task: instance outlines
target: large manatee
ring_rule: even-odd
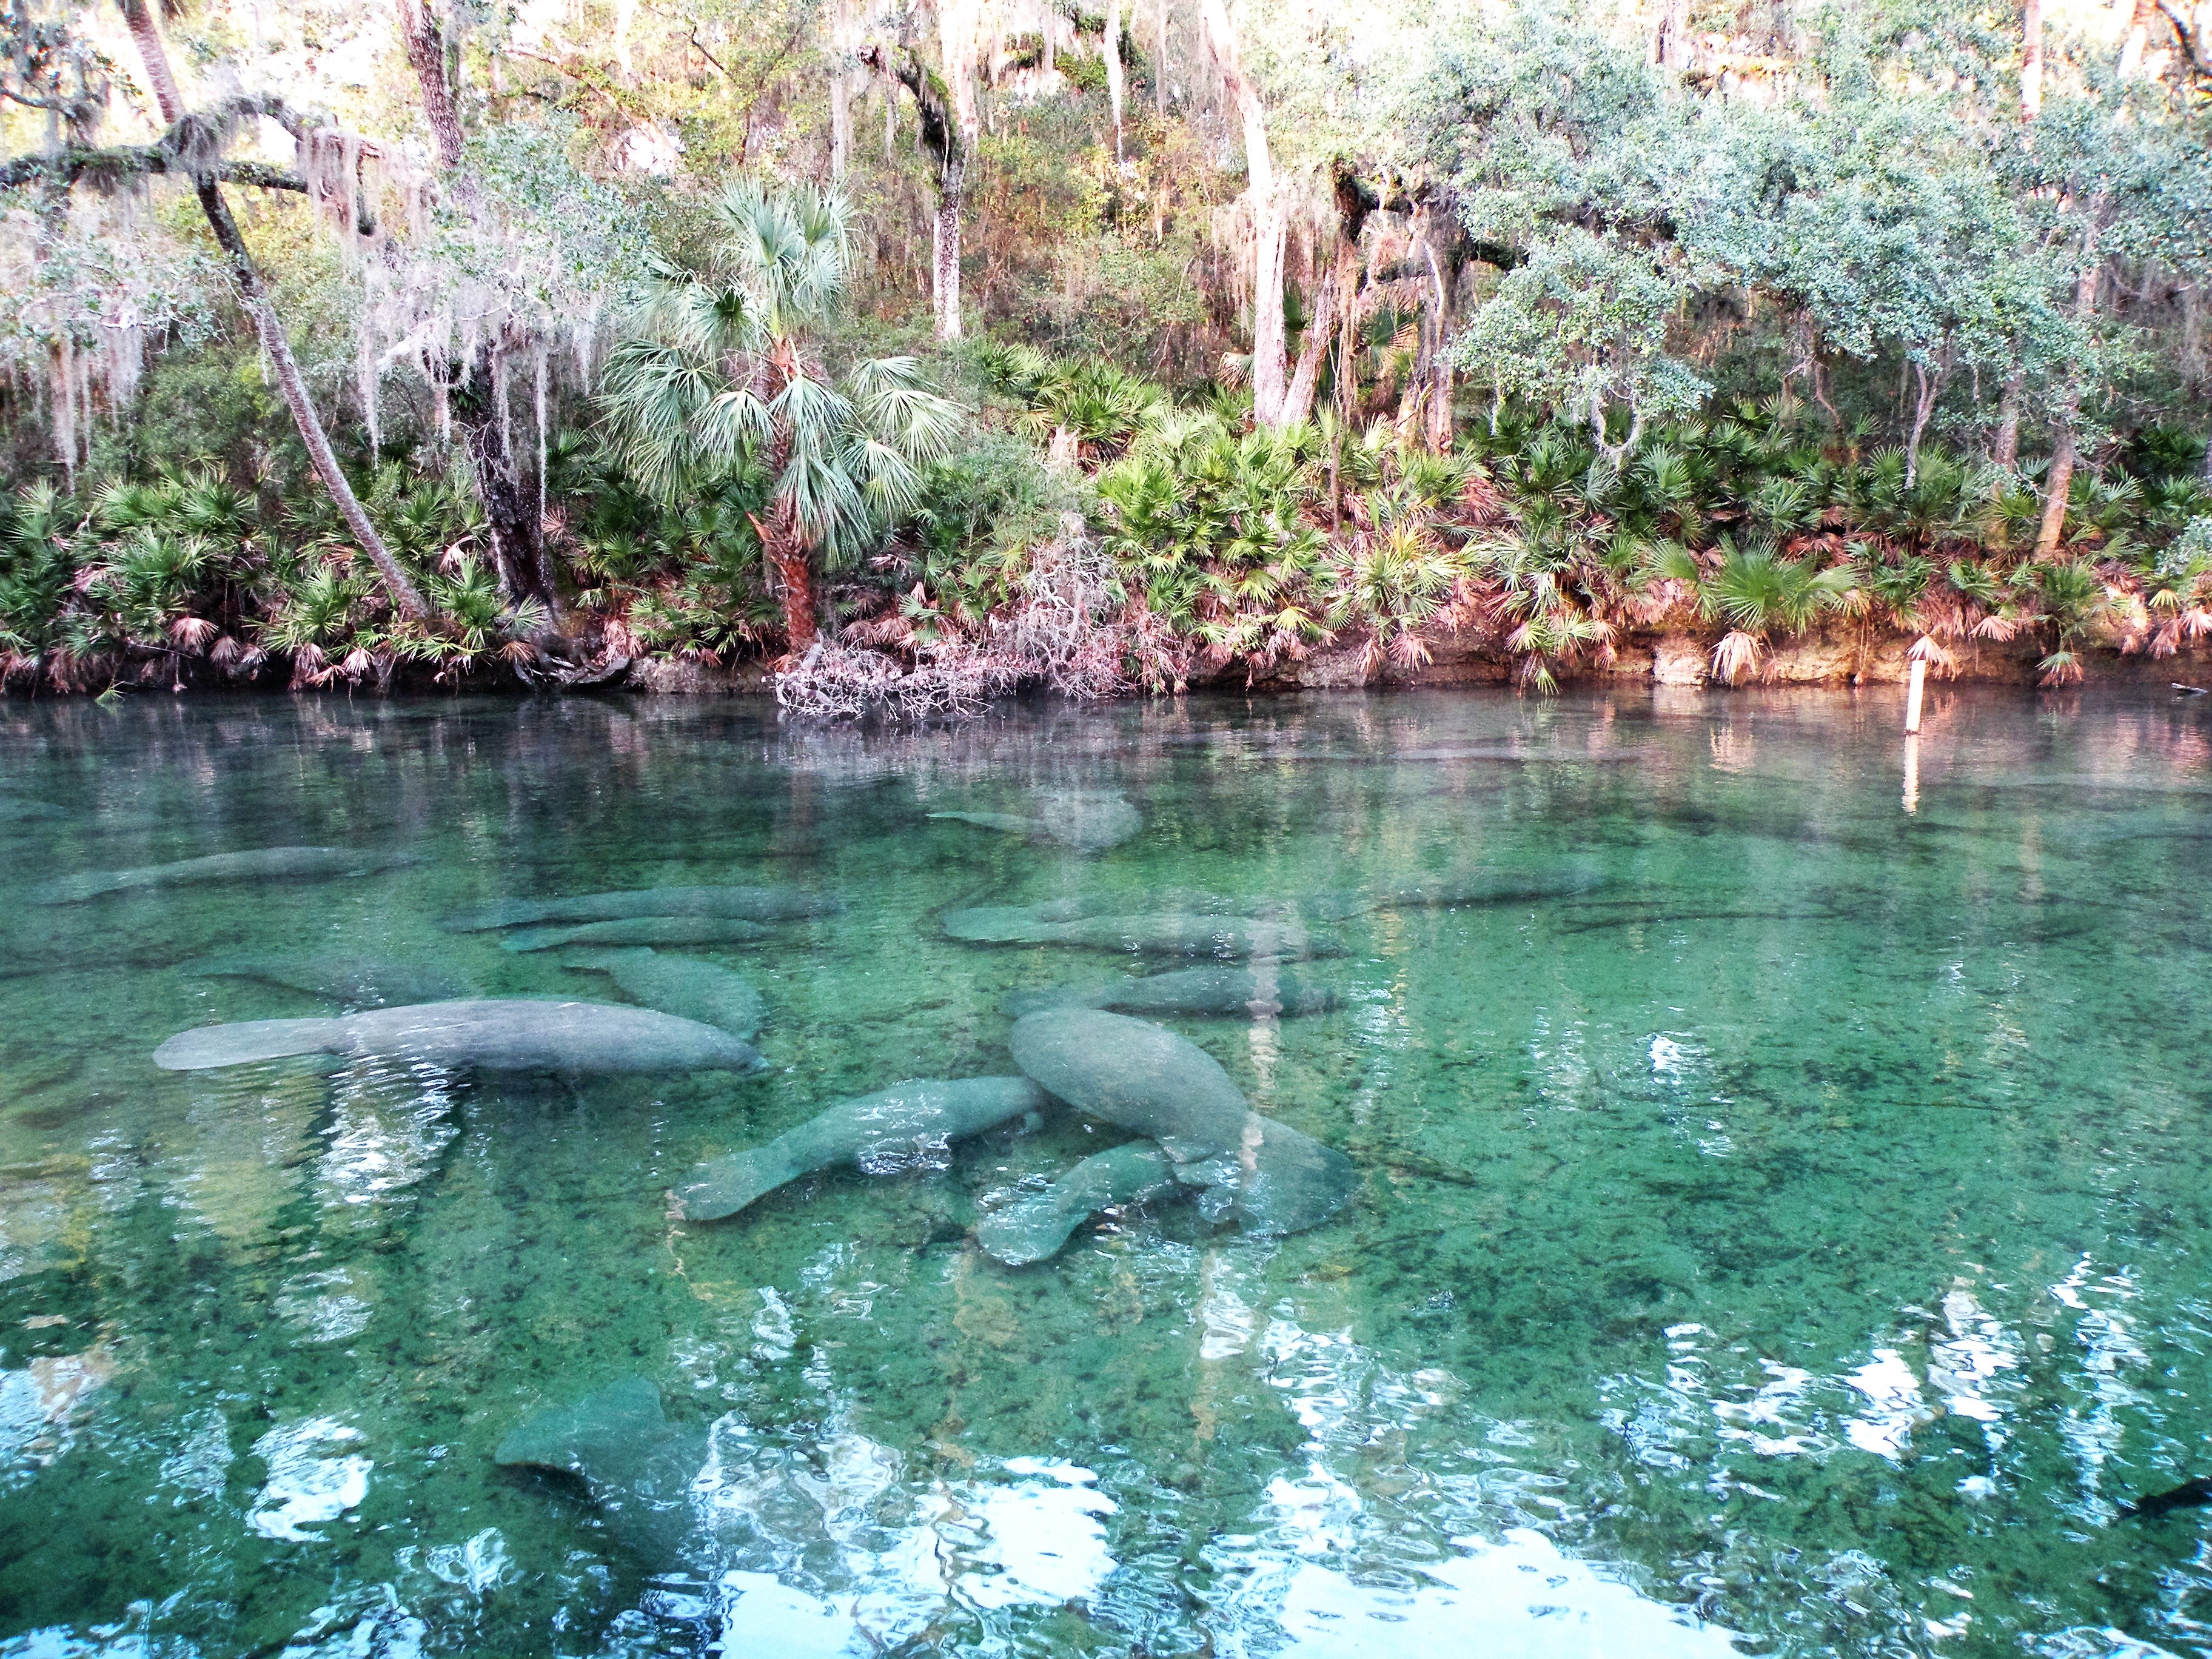
[[[765,1005],[757,989],[742,975],[718,964],[690,957],[659,952],[649,948],[595,951],[566,961],[565,967],[607,973],[618,987],[649,1007],[717,1027],[743,1040],[751,1040],[765,1019]]]
[[[1345,1156],[1295,1129],[1254,1113],[1219,1064],[1188,1040],[1147,1022],[1086,1009],[1038,1012],[1017,1021],[1010,1043],[1018,1065],[1052,1094],[1086,1113],[1154,1139],[1177,1167],[1178,1180],[1208,1189],[1200,1208],[1212,1220],[1235,1218],[1250,1232],[1281,1233],[1313,1226],[1339,1207],[1352,1192],[1355,1172]]]
[[[1048,1258],[1062,1248],[1078,1226],[1103,1210],[1145,1201],[1181,1188],[1175,1164],[1156,1142],[1141,1139],[1108,1150],[1080,1161],[1043,1188],[1027,1192],[986,1212],[976,1221],[976,1242],[986,1252],[1009,1266],[1022,1266]]]
[[[1006,1000],[1004,1009],[1012,1018],[1046,1009],[1085,1007],[1134,1014],[1269,1018],[1317,1013],[1338,1007],[1342,999],[1335,988],[1316,984],[1286,969],[1268,965],[1254,968],[1211,964],[1139,978],[1126,978],[1107,983],[1016,994]]]
[[[1034,817],[992,811],[943,811],[928,814],[932,819],[960,821],[988,828],[1060,842],[1083,851],[1103,851],[1127,840],[1142,830],[1142,817],[1121,794],[1100,792],[1037,792]]]
[[[710,1437],[706,1428],[672,1425],[664,1411],[659,1390],[643,1377],[623,1377],[571,1403],[539,1411],[502,1437],[493,1455],[499,1466],[551,1471],[580,1479],[617,1534],[641,1555],[656,1565],[675,1560],[696,1518],[690,1492],[708,1460]]]
[[[751,944],[768,939],[769,931],[761,924],[738,918],[703,915],[653,915],[563,926],[544,926],[520,928],[501,941],[501,949],[513,952],[531,952],[566,945],[649,946]]]
[[[1051,1103],[1043,1091],[1025,1077],[987,1077],[952,1080],[914,1079],[836,1105],[763,1146],[723,1156],[696,1167],[675,1191],[685,1218],[712,1221],[734,1214],[776,1188],[807,1173],[847,1162],[867,1166],[982,1131]]]
[[[444,924],[449,932],[474,932],[549,922],[593,922],[645,917],[718,916],[767,923],[833,914],[842,908],[841,900],[787,887],[749,886],[673,886],[580,895],[545,900],[507,900],[461,915]]]
[[[188,964],[186,971],[197,976],[245,978],[289,988],[343,1005],[358,1007],[446,1000],[459,996],[464,988],[452,976],[426,965],[352,953],[307,951],[220,957]]]
[[[1223,958],[1299,958],[1342,954],[1342,944],[1330,936],[1312,933],[1297,921],[1222,915],[1170,912],[1052,920],[1036,907],[983,907],[945,913],[941,920],[950,937],[970,942],[1059,945],[1135,954],[1210,956]]]
[[[106,872],[89,872],[56,878],[31,890],[33,902],[43,904],[72,903],[116,892],[228,881],[349,876],[390,869],[415,862],[414,854],[325,847],[280,847],[212,855],[161,865]]]
[[[399,1059],[453,1067],[473,1066],[495,1071],[538,1071],[580,1075],[720,1069],[752,1074],[766,1064],[751,1045],[703,1024],[647,1009],[592,1002],[510,999],[462,1000],[373,1010],[329,1018],[254,1021],[198,1028],[174,1036],[156,1048],[154,1063],[166,1070],[201,1070],[314,1053]]]
[[[1159,1141],[1179,1163],[1210,1158],[1239,1144],[1249,1109],[1246,1099],[1218,1063],[1192,1042],[1148,1022],[1091,1009],[1035,1012],[1016,1021],[1009,1043],[1016,1062],[1024,1074],[1080,1111]]]

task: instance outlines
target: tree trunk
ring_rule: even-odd
[[[1297,362],[1285,395],[1282,420],[1285,427],[1299,424],[1310,417],[1317,388],[1320,367],[1337,332],[1338,295],[1342,283],[1343,255],[1340,248],[1339,257],[1320,283]]]
[[[1999,410],[1999,417],[1991,457],[1996,465],[2010,469],[2017,464],[2019,430],[2026,375],[2025,366],[2016,366],[2003,385]]]
[[[357,544],[377,569],[396,611],[409,621],[426,621],[430,612],[421,594],[376,531],[336,460],[258,268],[211,172],[194,178],[195,191],[212,234],[228,260],[243,301],[316,472]],[[139,52],[164,120],[173,129],[185,116],[184,104],[158,28],[144,0],[121,0],[126,27]]]
[[[501,588],[512,604],[535,599],[552,616],[558,611],[556,587],[533,491],[526,489],[513,453],[495,368],[489,352],[449,381],[448,404],[469,454],[478,497],[483,507]]]
[[[446,71],[445,46],[441,28],[426,0],[400,0],[399,15],[406,56],[421,87],[424,110],[441,172],[451,173],[459,167],[464,151],[464,136]]]
[[[776,508],[765,526],[757,518],[753,521],[780,586],[787,657],[800,658],[818,636],[810,553],[785,508]]]
[[[1283,424],[1286,386],[1285,339],[1283,290],[1286,228],[1276,185],[1266,129],[1264,106],[1242,65],[1237,41],[1224,0],[1200,0],[1208,43],[1229,94],[1238,108],[1242,122],[1254,234],[1254,349],[1251,380],[1255,421],[1265,427]]]
[[[2062,536],[2076,458],[2076,438],[2071,418],[2063,414],[2056,422],[2052,453],[2046,478],[2045,502],[2035,551],[2037,557],[2049,557],[2056,552]]]
[[[494,341],[481,358],[446,374],[446,404],[469,455],[477,497],[484,511],[499,586],[510,605],[534,599],[556,620],[559,613],[557,588],[533,491],[526,490],[509,441],[503,398],[497,382],[495,355],[506,343]],[[400,20],[407,58],[417,79],[441,174],[460,204],[471,205],[476,194],[460,167],[465,141],[448,76],[444,35],[428,0],[400,0]]]
[[[2054,448],[2046,479],[2044,510],[2036,547],[2037,557],[2054,555],[2061,539],[2077,456],[2077,440],[2074,424],[2083,392],[2077,380],[2070,387],[2054,415]],[[2098,249],[2107,200],[2102,188],[2091,203],[2084,239],[2075,311],[2075,322],[2086,325],[2094,318],[2100,276]]]
[[[940,177],[940,198],[933,228],[933,283],[936,337],[945,341],[962,338],[961,279],[961,210],[964,183],[964,160],[956,155],[945,167]]]
[[[2021,85],[2021,109],[2023,120],[2033,120],[2039,113],[2042,99],[2043,54],[2042,0],[2025,0],[2023,20],[2023,57]]]
[[[2125,37],[2117,70],[2117,78],[2123,83],[2136,78],[2148,43],[2150,25],[2156,13],[2156,0],[2136,0],[2128,32]]]
[[[1153,67],[1156,112],[1163,118],[1166,116],[1168,103],[1167,78],[1170,21],[1169,0],[1159,0],[1157,58]]]
[[[1124,82],[1120,46],[1121,29],[1121,0],[1108,0],[1104,34],[1105,70],[1110,105],[1115,161],[1118,167],[1123,158],[1123,119]]]

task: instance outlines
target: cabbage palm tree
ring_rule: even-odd
[[[921,496],[921,468],[948,453],[960,410],[927,387],[913,357],[864,359],[833,382],[817,343],[844,300],[849,257],[847,205],[840,197],[802,185],[770,191],[749,180],[732,186],[716,205],[717,232],[705,272],[693,275],[660,263],[634,318],[635,332],[611,356],[603,397],[615,449],[648,489],[661,496],[750,479],[767,502],[751,517],[783,608],[787,650],[802,654],[816,638],[814,569],[845,564],[871,550],[888,524],[911,512]]]

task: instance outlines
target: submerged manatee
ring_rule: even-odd
[[[459,996],[465,988],[453,977],[422,965],[339,952],[304,952],[277,955],[243,955],[209,958],[188,965],[186,971],[197,976],[244,978],[288,988],[345,1005],[368,1006],[447,1000]]]
[[[1532,873],[1498,872],[1441,877],[1417,883],[1320,895],[1307,902],[1306,908],[1316,916],[1335,921],[1376,910],[1468,908],[1571,897],[1590,892],[1604,884],[1601,874],[1594,868],[1575,866],[1547,872]]]
[[[1006,999],[1004,1011],[1012,1017],[1053,1008],[1091,1008],[1136,1014],[1258,1018],[1294,1016],[1326,1012],[1340,1006],[1341,995],[1334,988],[1316,984],[1287,969],[1267,966],[1251,968],[1208,965],[1140,978],[1127,978],[1109,983],[1018,994]]]
[[[1082,1112],[1158,1140],[1179,1163],[1210,1158],[1239,1144],[1249,1109],[1244,1097],[1216,1060],[1187,1039],[1146,1021],[1089,1009],[1035,1012],[1016,1021],[1009,1043],[1016,1061],[1024,1074]]]
[[[71,816],[65,809],[55,805],[33,799],[16,797],[0,797],[0,824],[50,823],[65,821]]]
[[[870,1164],[982,1131],[1051,1103],[1043,1091],[1025,1077],[987,1077],[953,1080],[912,1079],[867,1096],[840,1103],[761,1146],[726,1155],[696,1167],[676,1190],[686,1219],[713,1220],[728,1217],[801,1175],[842,1163]]]
[[[46,905],[76,902],[114,892],[227,881],[350,876],[391,869],[415,862],[412,854],[337,848],[283,847],[212,855],[162,865],[107,872],[90,872],[57,878],[32,890],[33,902]]]
[[[726,945],[757,943],[769,936],[767,927],[744,919],[702,915],[657,915],[563,926],[535,927],[519,929],[502,940],[501,948],[511,952],[531,952],[568,945],[649,946],[669,945]]]
[[[596,970],[608,974],[618,987],[641,1003],[663,1012],[716,1027],[750,1042],[765,1019],[765,1004],[753,984],[732,970],[698,958],[662,953],[647,947],[594,951],[567,961],[564,965],[578,970]]]
[[[984,907],[945,913],[941,920],[950,937],[971,942],[1065,945],[1082,948],[1143,954],[1254,957],[1300,958],[1343,954],[1342,944],[1331,937],[1310,932],[1300,922],[1221,915],[1174,913],[1085,916],[1073,920],[1052,920],[1038,913],[1038,907]]]
[[[1029,1192],[983,1214],[975,1225],[976,1242],[986,1252],[1009,1266],[1022,1266],[1048,1258],[1061,1249],[1077,1227],[1103,1210],[1145,1201],[1180,1188],[1175,1164],[1156,1142],[1140,1139],[1084,1159],[1041,1189]]]
[[[1010,1047],[1023,1072],[1079,1110],[1154,1139],[1176,1165],[1178,1181],[1208,1189],[1200,1207],[1210,1220],[1234,1218],[1255,1233],[1291,1233],[1318,1224],[1349,1198],[1356,1174],[1345,1155],[1294,1129],[1252,1112],[1233,1082],[1213,1059],[1182,1037],[1146,1022],[1093,1010],[1058,1010],[1026,1014],[1015,1024]]]
[[[500,1467],[539,1468],[579,1478],[626,1543],[655,1565],[674,1561],[696,1522],[690,1489],[707,1462],[710,1439],[704,1427],[679,1427],[667,1421],[658,1389],[644,1378],[624,1377],[570,1404],[540,1411],[517,1426],[500,1442],[493,1455]]]
[[[461,1000],[370,1011],[330,1018],[257,1021],[198,1028],[171,1037],[154,1053],[155,1064],[167,1070],[198,1070],[313,1054],[380,1057],[498,1071],[539,1071],[581,1075],[718,1069],[751,1073],[765,1069],[765,1062],[752,1046],[705,1024],[647,1009],[587,1002],[513,999]]]
[[[772,922],[834,914],[842,908],[841,900],[786,887],[746,886],[673,886],[580,895],[546,900],[509,900],[466,913],[445,923],[447,931],[466,933],[542,923],[594,922],[647,917],[713,916]]]
[[[1083,851],[1103,851],[1139,834],[1144,824],[1140,814],[1119,793],[1098,792],[1039,792],[1035,798],[1038,811],[1032,817],[990,811],[946,811],[929,813],[931,819],[958,821],[1037,839],[1057,842]]]

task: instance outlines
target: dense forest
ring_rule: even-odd
[[[670,663],[770,669],[786,706],[824,714],[960,712],[1026,685],[1086,698],[1204,682],[1407,677],[1449,647],[1538,690],[1684,638],[1713,682],[1756,681],[1799,635],[1887,640],[1942,674],[1987,647],[2063,685],[2100,651],[2170,655],[2212,630],[2212,42],[2191,0],[1618,0],[1510,7],[1340,0],[965,0],[867,11],[855,0],[406,0],[354,9],[304,0],[1,0],[0,678],[18,692],[198,685],[588,683]]]

